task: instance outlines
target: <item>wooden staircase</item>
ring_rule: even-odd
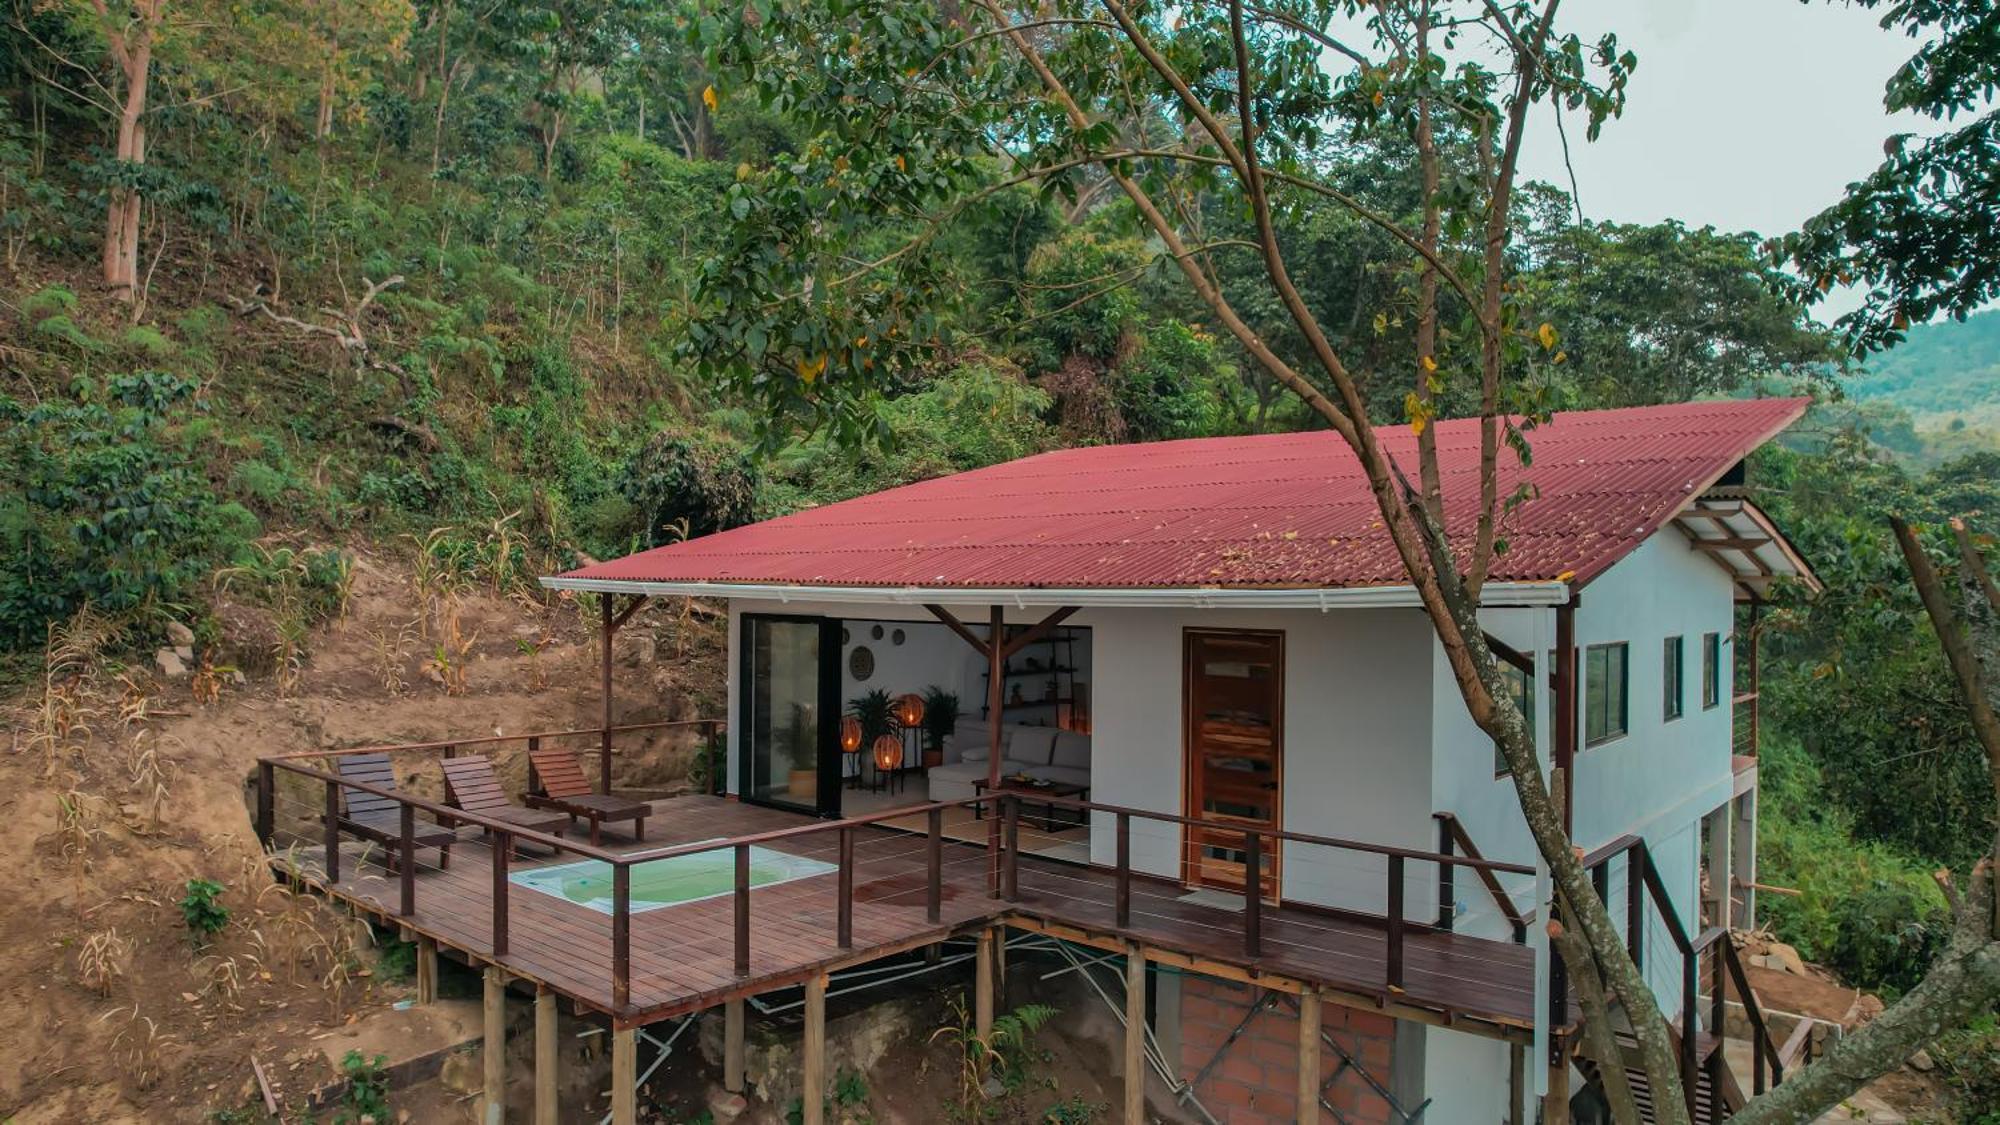
[[[1628,835],[1584,858],[1599,896],[1608,902],[1609,865],[1622,855],[1626,865],[1626,915],[1628,952],[1636,965],[1645,965],[1646,909],[1653,909],[1673,944],[1670,953],[1678,954],[1683,995],[1680,1016],[1668,1029],[1683,1073],[1679,1089],[1656,1092],[1640,1064],[1637,1040],[1625,1029],[1614,1034],[1642,1120],[1648,1125],[1658,1120],[1655,1108],[1662,1096],[1687,1097],[1694,1125],[1721,1125],[1749,1099],[1726,1058],[1722,1033],[1730,990],[1744,1008],[1752,1056],[1751,1096],[1781,1082],[1786,1070],[1802,1063],[1810,1051],[1810,1025],[1804,1022],[1782,1047],[1775,1043],[1726,926],[1711,927],[1691,939],[1681,922],[1643,840]],[[1575,1061],[1588,1082],[1601,1087],[1605,1077],[1603,1062],[1579,1051]],[[1706,1029],[1701,1024],[1697,992],[1706,969],[1710,1006]],[[1694,1028],[1692,1041],[1682,1036],[1686,1028]]]

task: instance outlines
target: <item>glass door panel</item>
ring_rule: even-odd
[[[1210,823],[1188,829],[1186,878],[1190,884],[1242,889],[1246,884],[1248,855],[1245,835],[1237,826],[1276,829],[1281,826],[1283,723],[1283,634],[1188,631],[1185,650],[1187,815]],[[1266,897],[1277,899],[1278,841],[1262,838],[1262,884]]]
[[[837,786],[823,784],[830,731],[826,729],[828,678],[824,675],[825,623],[822,619],[745,616],[742,621],[743,668],[741,705],[744,710],[741,793],[746,799],[816,812],[823,812],[827,793],[837,794]]]

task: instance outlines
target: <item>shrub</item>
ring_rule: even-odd
[[[197,946],[204,946],[228,925],[230,913],[218,900],[225,888],[221,884],[208,880],[196,878],[187,881],[184,898],[178,904],[184,920]]]
[[[1849,823],[1827,799],[1818,766],[1798,744],[1772,739],[1760,750],[1760,877],[1768,882],[1795,887],[1799,897],[1768,895],[1759,899],[1764,921],[1806,957],[1828,965],[1850,984],[1893,994],[1913,985],[1921,976],[1948,932],[1946,909],[1924,864],[1881,843],[1856,840]]]
[[[388,1076],[385,1070],[386,1056],[378,1054],[371,1058],[365,1057],[357,1050],[349,1050],[343,1058],[340,1069],[348,1084],[342,1103],[334,1118],[339,1125],[354,1125],[363,1121],[386,1122],[394,1119],[387,1101]]]
[[[194,408],[195,383],[171,375],[149,373],[73,383],[71,399],[51,398],[30,406],[0,395],[0,648],[39,644],[50,622],[71,616],[86,603],[115,617],[148,607],[181,605],[204,575],[240,542],[231,540],[244,521],[219,506],[181,427]]]
[[[684,537],[691,538],[751,522],[759,477],[753,462],[741,451],[714,436],[665,430],[654,435],[627,463],[620,478],[619,491],[646,522],[638,531],[646,546],[655,546]]]

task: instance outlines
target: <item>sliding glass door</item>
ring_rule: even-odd
[[[747,800],[828,815],[838,814],[838,624],[822,618],[745,615],[741,620],[740,667],[741,746],[739,794]]]

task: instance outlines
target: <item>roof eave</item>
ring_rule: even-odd
[[[1310,609],[1322,610],[1421,606],[1419,595],[1412,585],[1385,585],[1361,587],[933,587],[691,581],[683,582],[553,576],[539,579],[545,588],[576,593],[621,594],[843,604],[985,606],[997,604],[1016,607]],[[1480,602],[1487,608],[1545,607],[1568,603],[1571,588],[1564,582],[1487,582]]]

